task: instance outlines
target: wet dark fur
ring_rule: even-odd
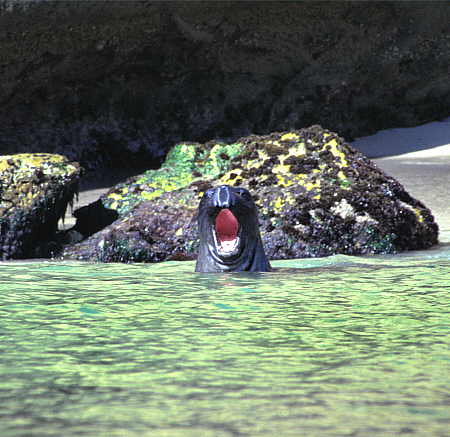
[[[198,221],[200,241],[199,253],[196,266],[196,272],[219,272],[242,271],[262,272],[272,270],[265,254],[259,231],[258,215],[256,207],[250,194],[246,189],[223,185],[206,191],[200,203],[198,213]],[[218,252],[214,236],[214,226],[216,217],[222,209],[229,209],[237,219],[239,223],[239,245],[236,253],[231,256],[223,256]]]

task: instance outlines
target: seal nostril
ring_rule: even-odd
[[[227,208],[232,205],[232,195],[228,187],[229,186],[222,186],[218,187],[214,194],[214,206],[221,208]]]

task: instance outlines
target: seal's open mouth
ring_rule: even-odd
[[[214,232],[216,247],[220,256],[229,256],[233,255],[237,252],[239,245],[239,238],[238,234],[239,228],[239,222],[230,209],[221,209],[215,220],[215,232]]]

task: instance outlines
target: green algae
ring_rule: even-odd
[[[149,170],[141,175],[117,186],[103,197],[102,201],[105,207],[116,210],[121,216],[142,201],[155,199],[166,193],[185,187],[196,181],[213,180],[230,168],[230,161],[242,151],[242,145],[238,143],[227,144],[223,143],[209,143],[204,146],[197,143],[182,143],[174,146],[168,154],[164,163],[159,170]]]

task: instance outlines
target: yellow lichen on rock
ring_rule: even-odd
[[[297,200],[293,197],[292,192],[286,191],[283,196],[278,196],[271,200],[270,202],[271,208],[269,209],[277,214],[280,214],[285,206],[291,206],[295,204]],[[267,214],[269,210],[266,206],[262,206],[263,204],[259,200],[255,202],[259,207],[261,204],[261,209],[263,213]]]
[[[424,218],[421,212],[418,208],[413,208],[413,210],[418,219],[419,223],[423,223],[424,222]]]
[[[37,196],[45,196],[49,186],[53,186],[58,181],[62,184],[78,179],[81,173],[78,163],[71,162],[65,157],[61,155],[42,153],[6,155],[0,157],[0,172],[4,187],[0,201],[0,210],[4,212],[10,210],[12,206],[21,208],[28,207],[34,200]]]
[[[297,157],[302,156],[306,154],[306,148],[304,143],[298,143],[296,146],[292,147],[289,148],[289,155],[292,156]]]
[[[0,171],[4,172],[12,167],[16,167],[16,172],[25,173],[40,167],[44,174],[60,174],[78,170],[79,168],[69,162],[67,158],[61,155],[45,153],[23,153],[25,154],[6,155],[0,156]],[[60,168],[62,164],[64,167]]]
[[[11,160],[34,166],[38,166],[45,162],[54,162],[52,163],[61,162],[65,162],[68,160],[64,156],[56,154],[42,153],[21,153],[23,154],[6,155],[0,156],[0,163],[4,161]]]
[[[223,184],[228,184],[232,185],[236,180],[242,173],[242,169],[232,169],[234,170],[229,171],[223,175],[220,179],[220,182]]]
[[[273,165],[272,172],[273,174],[277,174],[286,175],[290,174],[290,169],[291,169],[290,165],[286,165],[282,163],[274,166]]]
[[[328,142],[324,144],[324,148],[328,148],[332,154],[338,158],[340,162],[340,166],[348,166],[348,163],[345,157],[345,153],[338,149],[338,143],[336,139],[333,139]]]
[[[338,173],[338,177],[342,180],[348,181],[348,180],[345,174],[341,169]]]
[[[247,165],[250,169],[251,168],[257,169],[262,167],[263,165],[263,161],[258,159],[254,159],[256,160],[249,160],[247,163]]]
[[[316,179],[316,180],[309,181],[303,184],[304,188],[308,191],[313,191],[314,189],[317,193],[317,194],[311,197],[314,199],[320,199],[320,195],[321,181],[320,179]]]
[[[261,161],[266,161],[264,160],[270,159],[270,157],[265,150],[258,149],[257,152],[258,156]]]
[[[57,247],[58,243],[51,239],[55,237],[58,227],[58,222],[65,214],[67,206],[72,200],[78,188],[78,182],[82,172],[77,162],[70,162],[65,156],[44,153],[22,154],[0,156],[0,220],[2,224],[2,231],[0,237],[0,259],[4,260],[9,259],[31,258],[43,256],[48,257]]]
[[[278,185],[282,186],[283,187],[289,187],[289,186],[294,184],[295,183],[291,180],[293,179],[288,179],[278,174],[277,175],[276,174],[277,178]]]
[[[300,138],[298,134],[291,132],[290,132],[281,136],[280,140],[282,141],[297,140]]]
[[[342,169],[349,166],[348,162],[346,158],[346,154],[341,150],[341,147],[338,142],[334,137],[333,139],[324,144],[324,148],[329,150],[337,159],[336,164],[340,169],[338,173],[337,172],[337,176],[341,181],[341,187],[346,190],[349,189],[350,182]],[[325,138],[331,135],[329,134],[324,134],[323,137]],[[321,169],[325,168],[321,165]]]
[[[122,197],[119,193],[115,192],[109,195],[110,198],[116,200],[121,200],[122,198]]]
[[[273,207],[275,211],[275,212],[279,213],[284,205],[284,200],[280,197],[277,197],[273,203]]]

